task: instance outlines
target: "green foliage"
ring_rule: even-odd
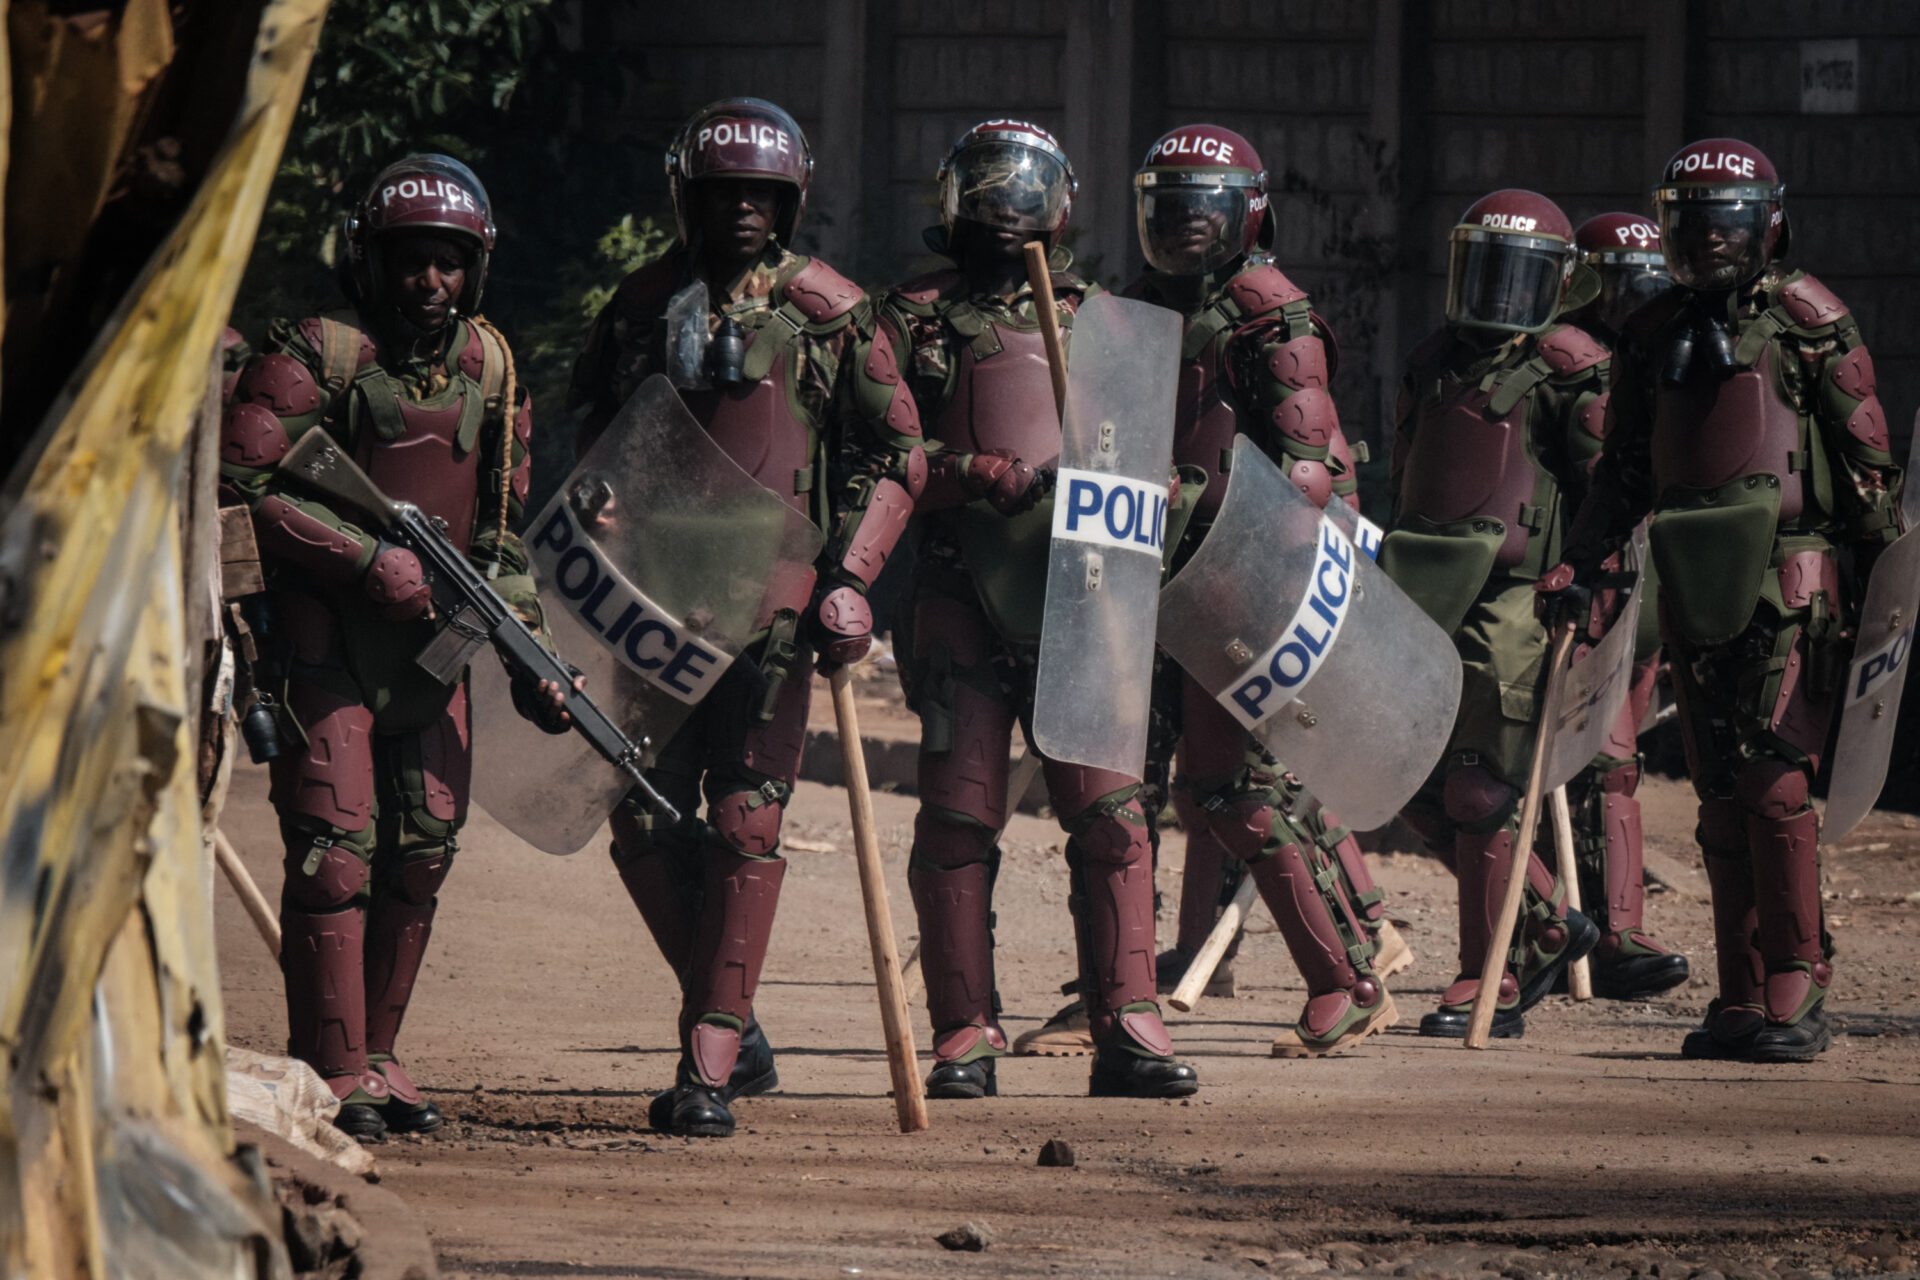
[[[533,319],[518,328],[516,356],[523,383],[533,389],[535,397],[534,492],[528,505],[537,509],[545,494],[572,469],[572,428],[564,406],[572,364],[591,323],[626,275],[667,250],[674,240],[673,228],[652,217],[636,219],[629,213],[598,238],[590,257],[566,260],[558,269],[550,299]]]

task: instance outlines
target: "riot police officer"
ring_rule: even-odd
[[[990,898],[998,860],[997,833],[1007,820],[1009,735],[1031,712],[1051,520],[1048,482],[1062,443],[1037,304],[1022,256],[1029,241],[1047,245],[1058,323],[1070,334],[1076,309],[1098,287],[1073,274],[1059,240],[1070,214],[1075,182],[1067,158],[1051,135],[1029,123],[996,119],[976,126],[957,140],[938,170],[942,227],[929,232],[929,245],[955,264],[894,288],[884,303],[885,326],[897,333],[907,379],[939,450],[930,459],[902,671],[910,704],[922,718],[919,797],[909,876],[923,941],[921,957],[937,1062],[926,1082],[931,1097],[974,1098],[997,1093],[995,1060],[1008,1050],[994,990]],[[1056,813],[1069,835],[1070,902],[1095,1051],[1089,1090],[1095,1096],[1166,1097],[1192,1093],[1199,1085],[1192,1069],[1176,1060],[1155,997],[1151,848],[1137,778],[1048,759],[1043,768]]]
[[[686,817],[666,828],[632,798],[613,813],[613,862],[662,953],[682,981],[681,1059],[674,1088],[657,1096],[649,1112],[655,1129],[678,1134],[727,1137],[735,1128],[729,1102],[777,1083],[772,1053],[753,1018],[752,1004],[785,868],[779,842],[782,815],[798,774],[815,668],[855,661],[867,651],[873,619],[865,597],[904,528],[927,474],[915,405],[900,380],[896,356],[863,291],[824,263],[792,249],[814,164],[804,135],[787,111],[759,99],[734,97],[704,106],[681,128],[666,157],[679,242],[628,276],[596,319],[575,366],[568,403],[587,408],[576,452],[583,453],[644,379],[668,368],[667,309],[691,284],[703,285],[708,308],[694,320],[704,352],[700,382],[680,392],[693,417],[738,465],[828,532],[816,573],[776,589],[744,654],[661,751],[648,777]]]
[[[290,1054],[312,1064],[343,1104],[334,1124],[357,1137],[435,1130],[443,1120],[393,1054],[427,944],[441,886],[451,869],[467,810],[471,757],[467,685],[444,686],[413,662],[436,630],[421,564],[411,551],[385,543],[288,482],[274,466],[307,430],[328,430],[386,492],[445,521],[447,537],[495,576],[494,588],[537,627],[540,612],[523,547],[507,526],[518,517],[530,483],[530,396],[515,381],[508,345],[477,312],[496,236],[487,194],[470,169],[446,156],[414,154],[378,175],[347,224],[347,305],[299,321],[274,321],[263,349],[235,378],[223,418],[221,471],[226,494],[248,505],[269,577],[288,747],[272,762],[272,794],[286,851],[281,917]],[[551,704],[516,684],[515,704],[549,729],[562,728]]]
[[[1517,848],[1521,794],[1529,768],[1545,662],[1546,632],[1534,614],[1534,582],[1559,560],[1573,506],[1566,496],[1579,435],[1598,436],[1609,352],[1584,332],[1555,320],[1593,288],[1578,272],[1571,224],[1556,204],[1531,190],[1493,191],[1468,208],[1450,234],[1446,325],[1414,349],[1402,384],[1393,467],[1395,519],[1381,549],[1380,565],[1454,637],[1465,670],[1460,709],[1443,763],[1404,814],[1457,876],[1459,895],[1460,971],[1435,1010],[1421,1019],[1422,1035],[1463,1037],[1513,857],[1528,858],[1528,896],[1497,996],[1492,1034],[1509,1037],[1524,1034],[1524,1010],[1545,996],[1565,966],[1594,948],[1599,932],[1587,918],[1564,907],[1565,889],[1530,850]]]
[[[1823,1002],[1832,979],[1831,950],[1823,924],[1816,816],[1808,798],[1847,665],[1846,627],[1873,559],[1898,532],[1900,471],[1894,466],[1870,355],[1846,304],[1810,274],[1779,264],[1791,241],[1779,174],[1759,148],[1718,137],[1689,144],[1671,157],[1654,192],[1662,252],[1675,285],[1627,320],[1607,417],[1606,444],[1559,582],[1587,579],[1608,547],[1651,510],[1651,556],[1660,573],[1662,635],[1672,669],[1699,811],[1698,831],[1712,892],[1718,989],[1702,1025],[1682,1042],[1685,1056],[1771,1062],[1810,1060],[1831,1043]]]

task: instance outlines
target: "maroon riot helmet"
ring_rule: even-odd
[[[462,314],[477,313],[496,233],[489,199],[483,185],[467,166],[443,154],[414,154],[390,165],[377,176],[346,222],[349,274],[360,301],[377,304],[383,287],[379,243],[385,236],[408,231],[445,231],[471,244],[475,255],[455,307]]]
[[[1626,212],[1612,212],[1590,218],[1575,230],[1575,244],[1581,262],[1593,270],[1600,280],[1600,292],[1593,309],[1599,322],[1618,334],[1626,319],[1636,310],[1673,284],[1662,254],[1659,231],[1650,217]]]
[[[1068,222],[1078,181],[1062,148],[1049,132],[1028,122],[990,119],[971,128],[956,141],[937,171],[942,224],[951,240],[956,220],[966,220],[1001,229],[1040,231],[1049,250],[1056,245]]]
[[[681,129],[665,154],[671,200],[681,241],[689,243],[688,188],[703,179],[719,177],[769,180],[790,186],[774,218],[773,235],[781,243],[790,244],[802,213],[814,163],[808,143],[794,118],[782,108],[759,98],[742,97],[719,100],[698,110]]]
[[[1687,144],[1668,161],[1653,197],[1666,263],[1677,283],[1698,290],[1713,291],[1737,288],[1762,272],[1787,246],[1783,203],[1784,188],[1772,163],[1756,147],[1736,139],[1715,138]]]
[[[1509,332],[1538,333],[1545,329],[1558,313],[1575,264],[1572,225],[1556,203],[1537,193],[1521,189],[1504,189],[1487,195],[1469,207],[1450,234],[1446,318],[1457,326]]]
[[[1178,275],[1200,275],[1272,241],[1267,221],[1267,173],[1258,153],[1243,136],[1214,124],[1194,124],[1173,129],[1153,144],[1135,178],[1137,228],[1145,259],[1157,270]]]

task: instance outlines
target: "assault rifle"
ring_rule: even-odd
[[[409,503],[390,500],[322,428],[307,431],[280,462],[280,470],[318,493],[347,504],[371,517],[387,540],[414,553],[422,565],[435,606],[444,620],[444,630],[416,656],[420,666],[446,683],[452,683],[480,648],[490,642],[513,674],[533,682],[552,681],[562,692],[571,724],[601,756],[635,783],[654,812],[677,824],[681,815],[648,781],[639,765],[642,752],[587,694],[572,687],[575,673],[541,645],[516,612],[495,592],[485,576],[446,538],[444,522]]]

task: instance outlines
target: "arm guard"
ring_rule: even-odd
[[[850,587],[862,593],[876,580],[903,532],[928,481],[928,465],[917,407],[900,374],[892,326],[874,318],[872,306],[862,300],[849,327],[835,398],[836,453],[844,479],[836,495],[834,533],[827,547],[825,579],[832,585]]]
[[[1844,315],[1837,325],[1837,348],[1817,367],[1817,380],[1810,389],[1814,422],[1839,465],[1835,470],[1837,515],[1844,521],[1842,539],[1871,555],[1900,533],[1900,497],[1906,477],[1891,455],[1885,412],[1877,395],[1877,380],[1872,358],[1851,315]]]
[[[1278,314],[1262,318],[1244,327],[1230,339],[1228,368],[1251,423],[1250,433],[1310,500],[1322,508],[1335,496],[1357,495],[1357,478],[1333,401],[1326,389],[1331,373],[1328,335],[1323,323],[1311,313],[1302,294]]]

